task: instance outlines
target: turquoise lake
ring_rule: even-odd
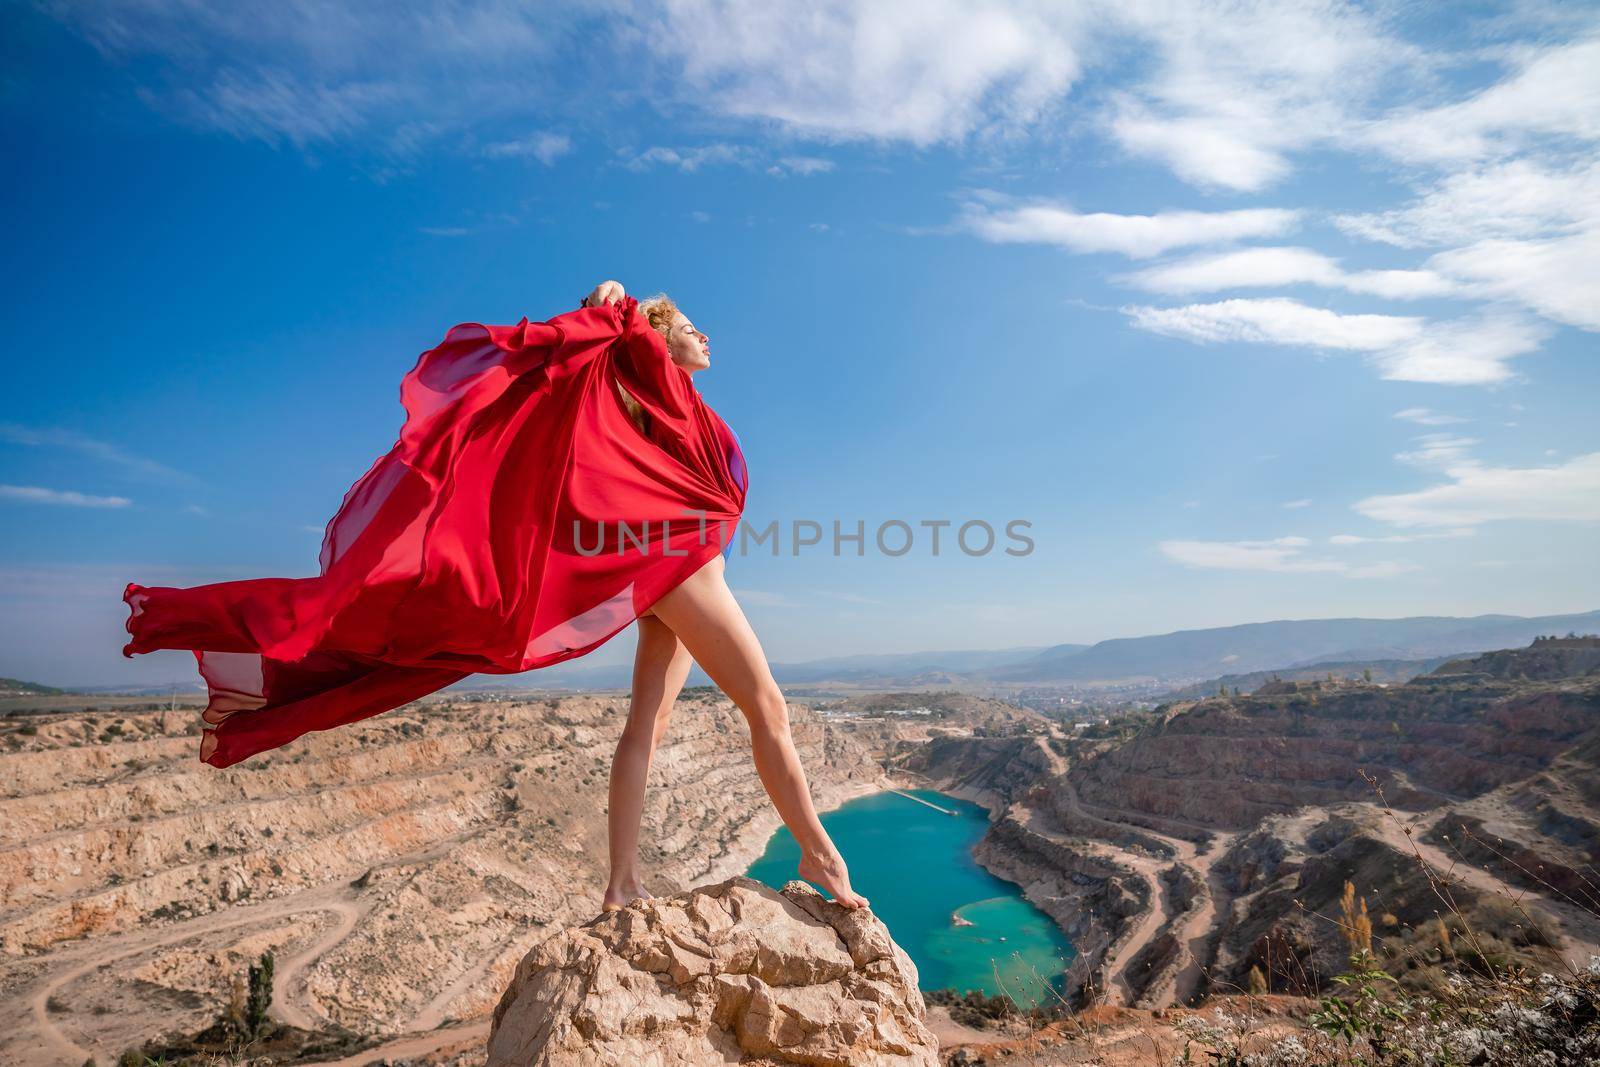
[[[1007,995],[1026,1008],[1050,999],[1049,986],[1057,988],[1075,952],[1052,921],[1022,897],[1018,886],[989,874],[971,858],[970,849],[983,836],[989,821],[982,806],[930,790],[906,791],[956,813],[950,815],[896,793],[882,792],[853,800],[819,817],[848,864],[853,888],[869,899],[872,910],[916,964],[921,989],[951,988]],[[749,876],[777,889],[795,878],[800,849],[785,826],[774,835],[763,855],[746,871]]]

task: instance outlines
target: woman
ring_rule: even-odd
[[[496,326],[464,322],[422,355],[400,386],[407,419],[393,448],[353,485],[325,531],[319,574],[308,578],[261,578],[186,588],[126,586],[128,656],[158,649],[192,650],[208,690],[200,748],[201,761],[223,768],[296,739],[388,711],[476,673],[519,673],[585,655],[640,618],[635,692],[611,788],[612,875],[604,906],[644,896],[637,873],[636,848],[645,772],[692,656],[748,717],[758,775],[803,850],[799,873],[851,908],[868,903],[851,889],[845,865],[817,819],[789,732],[786,707],[751,629],[723,581],[723,552],[745,504],[744,468],[736,436],[695,390],[689,376],[710,364],[706,339],[666,300],[642,308],[615,283],[605,283],[579,309],[546,322]]]
[[[727,547],[640,617],[629,716],[615,752],[610,781],[608,817],[611,876],[604,895],[602,910],[613,910],[648,894],[639,883],[637,847],[645,784],[655,749],[664,736],[673,706],[694,660],[743,713],[749,725],[756,769],[771,799],[802,849],[799,876],[822,887],[852,909],[869,902],[851,890],[846,865],[816,816],[803,769],[793,745],[785,700],[773,677],[757,638],[728,587],[724,576]],[[710,366],[708,339],[668,298],[659,297],[641,304],[652,326],[665,338],[671,359],[689,377]],[[584,306],[612,305],[626,298],[620,282],[606,281],[584,299]],[[624,394],[624,402],[633,413],[637,404]],[[649,433],[648,418],[639,428]]]

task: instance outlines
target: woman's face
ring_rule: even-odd
[[[676,313],[667,338],[667,346],[674,363],[691,373],[704,369],[710,365],[708,337],[696,329],[690,320],[680,312]]]

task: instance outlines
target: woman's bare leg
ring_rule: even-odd
[[[757,637],[724,580],[725,559],[719,555],[654,604],[654,614],[674,631],[697,663],[745,715],[750,728],[754,762],[765,789],[802,850],[799,876],[823,887],[841,903],[853,908],[867,905],[867,899],[852,891],[845,863],[817,817],[800,760],[794,747],[785,699],[773,677]]]
[[[693,660],[674,632],[654,614],[640,617],[629,714],[614,755],[610,777],[608,809],[608,827],[611,876],[603,897],[603,911],[649,895],[642,889],[638,869],[638,841],[646,784],[654,753],[667,728],[672,707],[685,682]]]

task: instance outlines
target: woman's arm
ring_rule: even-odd
[[[623,334],[617,385],[629,415],[642,431],[649,435],[650,427],[659,423],[672,432],[682,433],[687,431],[686,419],[693,411],[693,390],[686,375],[673,364],[664,341],[637,308],[636,302],[628,301],[634,305],[629,326]],[[627,298],[622,283],[608,279],[599,284],[582,301],[583,308],[622,304]]]

